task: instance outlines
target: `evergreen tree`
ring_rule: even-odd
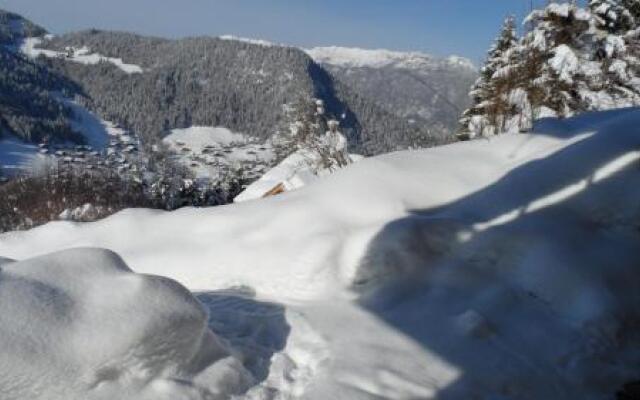
[[[505,120],[501,116],[505,113],[506,103],[502,92],[505,86],[505,70],[508,66],[518,42],[514,17],[507,17],[504,22],[501,32],[489,51],[485,64],[482,68],[478,79],[471,90],[470,95],[473,105],[464,112],[460,122],[463,130],[459,136],[463,138],[469,138],[497,133]]]
[[[462,116],[463,134],[468,137],[483,136],[503,132],[528,130],[535,119],[545,117],[564,117],[590,110],[599,110],[640,105],[640,0],[591,0],[587,8],[579,7],[576,2],[552,3],[542,9],[532,12],[525,21],[531,30],[517,43],[511,42],[509,46],[502,46],[504,37],[509,30],[507,22],[500,37],[492,48],[480,78],[471,92],[474,105]]]
[[[553,3],[542,10],[534,11],[528,18],[534,28],[523,40],[523,51],[527,55],[522,66],[524,71],[525,89],[528,93],[533,105],[533,118],[555,115],[560,116],[568,116],[583,108],[578,95],[582,89],[584,72],[581,68],[581,62],[582,54],[587,46],[590,39],[588,34],[591,26],[591,13],[573,3],[565,3],[561,4]]]
[[[350,161],[347,151],[347,140],[339,131],[339,122],[327,116],[324,101],[317,99],[312,99],[306,96],[302,96],[294,104],[290,106],[287,112],[287,123],[281,130],[277,138],[273,141],[277,160],[280,161],[292,154],[297,153],[305,158],[305,163],[312,167],[312,170],[318,172],[322,170],[333,170],[347,165]]]
[[[591,0],[589,3],[589,8],[595,19],[596,24],[598,28],[614,33],[618,33],[632,29],[635,25],[635,18],[624,3],[640,3],[636,0],[632,1],[610,0]]]

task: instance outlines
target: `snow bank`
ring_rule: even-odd
[[[285,345],[276,346],[264,380],[249,390],[246,398],[301,398],[394,399],[421,398],[608,399],[625,382],[637,379],[640,282],[637,278],[637,262],[640,258],[639,164],[640,160],[640,110],[632,109],[589,114],[567,120],[543,119],[530,134],[511,134],[419,151],[400,152],[367,159],[298,190],[268,199],[212,209],[183,209],[172,213],[130,209],[102,221],[88,224],[56,222],[25,232],[0,235],[0,256],[19,259],[79,246],[97,246],[115,250],[136,271],[167,276],[198,292],[247,286],[260,298],[284,305],[290,330]]]
[[[96,53],[90,53],[90,49],[83,47],[79,49],[70,49],[70,54],[63,52],[38,48],[42,41],[40,37],[25,38],[20,48],[21,52],[29,57],[34,58],[41,56],[52,58],[62,58],[69,61],[89,65],[94,65],[104,61],[114,65],[124,72],[128,74],[142,73],[143,69],[138,65],[125,63],[121,58],[106,57]]]
[[[18,262],[3,262],[0,274],[0,346],[3,350],[0,355],[0,385],[3,399],[171,399],[208,399],[241,391],[248,381],[241,364],[230,355],[228,349],[206,326],[207,315],[200,304],[182,287],[169,279],[133,274],[118,256],[108,251],[91,249],[76,249]]]

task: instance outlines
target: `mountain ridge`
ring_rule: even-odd
[[[348,67],[371,67],[373,68],[398,64],[402,67],[419,67],[421,63],[448,64],[453,66],[471,69],[476,71],[478,69],[470,59],[456,55],[452,55],[444,57],[438,57],[427,53],[416,51],[400,51],[381,48],[371,49],[356,47],[330,46],[311,47],[304,49],[316,62]]]
[[[69,95],[76,96],[81,104],[104,119],[112,121],[129,129],[150,145],[158,141],[172,129],[194,126],[221,126],[265,140],[282,128],[285,119],[284,108],[299,96],[317,97],[324,100],[329,114],[339,119],[353,151],[370,155],[407,148],[427,147],[452,141],[452,130],[438,120],[439,111],[430,119],[408,118],[404,111],[399,112],[311,58],[304,50],[295,47],[229,36],[217,37],[195,37],[176,40],[128,33],[91,29],[54,36],[46,35],[46,30],[13,13],[5,12],[5,30],[11,31],[9,21],[20,21],[20,25],[29,29],[13,30],[13,45],[36,34],[43,39],[35,55],[51,53],[50,58],[34,57],[28,60],[78,85]],[[126,74],[117,71],[118,63],[139,68],[142,73]]]

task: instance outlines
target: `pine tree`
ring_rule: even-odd
[[[629,11],[629,13],[634,20],[633,25],[634,25],[632,29],[637,29],[639,23],[640,25],[640,0],[621,0],[621,4],[623,5],[625,9]]]
[[[640,4],[638,0],[629,1],[615,0],[591,0],[589,3],[589,8],[595,19],[596,24],[598,28],[614,33],[618,33],[630,30],[635,26],[636,19],[630,10],[627,5],[634,7],[632,3]]]
[[[546,117],[567,117],[583,111],[608,109],[640,104],[640,28],[640,0],[592,0],[587,8],[579,7],[576,2],[550,3],[545,8],[533,11],[524,21],[531,29],[519,42],[503,39],[510,36],[512,24],[507,21],[499,38],[491,49],[486,63],[471,93],[473,106],[463,114],[461,121],[463,128],[461,136],[466,137],[484,136],[503,132],[528,130],[535,119]]]
[[[600,84],[600,90],[608,95],[609,108],[617,106],[633,105],[640,103],[640,85],[638,81],[638,75],[640,71],[640,61],[638,57],[638,33],[634,32],[638,28],[640,5],[640,0],[592,0],[589,4],[589,8],[594,17],[597,34],[594,41],[595,45],[595,52],[592,59],[601,63],[600,73],[596,82]],[[602,94],[597,97],[602,98]]]
[[[504,88],[504,82],[500,81],[507,77],[504,73],[509,64],[513,50],[518,44],[514,17],[507,17],[498,37],[489,51],[486,61],[480,72],[480,76],[471,90],[470,95],[473,105],[464,112],[460,122],[462,129],[459,138],[470,138],[498,133],[504,120],[501,116],[506,106],[501,92]]]
[[[326,112],[324,102],[319,99],[312,99],[307,96],[301,96],[288,108],[285,126],[281,128],[280,133],[274,141],[275,154],[278,162],[294,153],[298,153],[306,159],[306,163],[315,171],[326,170],[331,170],[345,166],[350,162],[347,151],[347,142],[345,138],[339,131],[339,122],[329,117]]]

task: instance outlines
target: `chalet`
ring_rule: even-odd
[[[272,196],[303,187],[313,182],[321,177],[329,174],[334,171],[318,167],[317,158],[309,151],[301,150],[292,154],[286,158],[279,164],[265,173],[257,180],[250,185],[233,200],[237,203]],[[348,155],[351,162],[356,162],[363,157],[356,155]]]

